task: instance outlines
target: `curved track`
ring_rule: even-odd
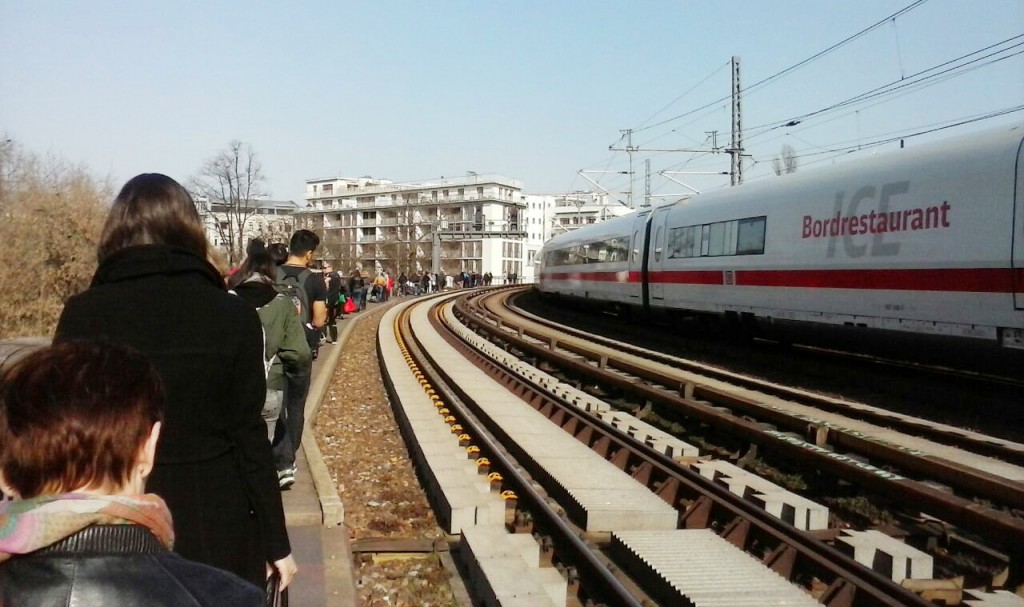
[[[391,339],[400,345],[409,368],[388,370],[388,381],[394,401],[415,400],[426,394],[442,409],[448,432],[478,450],[483,470],[500,474],[490,481],[515,494],[508,528],[528,531],[541,540],[541,551],[550,550],[549,560],[567,576],[570,601],[589,601],[611,604],[633,604],[648,598],[664,597],[658,574],[615,560],[617,575],[609,577],[608,559],[625,559],[622,547],[630,540],[628,530],[588,531],[595,514],[573,501],[574,492],[555,470],[560,465],[542,463],[549,455],[540,451],[564,451],[544,443],[526,447],[493,410],[497,385],[515,396],[515,401],[545,415],[572,443],[585,445],[617,469],[677,510],[673,527],[681,530],[714,529],[717,534],[828,605],[899,605],[927,604],[917,596],[900,588],[889,579],[859,565],[816,536],[799,530],[696,472],[688,465],[657,451],[561,396],[570,392],[542,372],[513,359],[499,347],[473,335],[465,325],[486,325],[485,315],[472,317],[468,311],[478,307],[466,296],[455,303],[439,304],[428,313],[414,311],[429,304],[423,301],[396,314]],[[415,378],[420,395],[405,396],[398,387],[406,373]],[[412,417],[402,426],[410,442],[424,440],[414,433]],[[460,363],[450,356],[459,351]],[[410,447],[414,453],[425,449]]]

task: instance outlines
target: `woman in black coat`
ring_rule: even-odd
[[[56,329],[55,341],[104,338],[132,346],[150,357],[162,376],[167,394],[166,420],[148,489],[166,499],[177,530],[176,552],[187,558],[227,570],[262,586],[268,562],[278,569],[286,586],[296,571],[285,527],[281,498],[261,410],[266,396],[262,328],[256,310],[245,301],[226,292],[220,273],[207,260],[209,252],[202,223],[190,196],[180,184],[162,174],[142,174],[127,182],[112,205],[98,247],[99,267],[88,290],[68,300]]]

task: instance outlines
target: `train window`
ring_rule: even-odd
[[[682,257],[682,245],[683,235],[682,237],[683,228],[674,228],[669,231],[667,249],[667,258],[675,258]]]
[[[707,255],[712,256],[720,256],[724,254],[725,246],[725,222],[719,222],[709,225],[709,243]]]
[[[639,258],[640,252],[639,248],[632,248],[633,260],[634,265],[639,263]],[[632,243],[640,243],[639,234],[639,230],[634,232]]]
[[[701,234],[701,242],[700,255],[704,256],[708,255],[710,240],[709,238],[711,226],[708,224],[704,224],[706,225],[701,226],[702,233]]]
[[[701,255],[703,238],[702,240],[703,230],[703,226],[692,226],[687,228],[689,232],[687,238],[684,248],[688,256],[692,257]]]
[[[659,226],[656,233],[655,243],[655,247],[654,254],[655,252],[654,261],[660,263],[662,254],[663,246],[663,226]]]
[[[585,263],[585,257],[583,253],[583,247],[579,246],[576,246],[571,249],[569,261],[569,264],[575,265]]]
[[[728,222],[724,222],[724,228],[723,241],[724,245],[722,253],[724,255],[736,255],[736,236],[738,221],[730,221]]]
[[[736,254],[740,255],[751,254],[763,254],[765,246],[766,217],[760,217],[744,219],[738,221],[738,232],[736,250]]]
[[[669,240],[669,256],[675,258],[693,257],[700,254],[700,243],[701,226],[687,226],[671,230]]]

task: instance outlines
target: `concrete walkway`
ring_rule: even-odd
[[[361,315],[356,314],[339,321],[339,343],[321,345],[318,359],[314,361],[311,387],[306,403],[304,432],[296,460],[298,470],[295,484],[282,495],[289,537],[299,570],[298,575],[289,588],[289,607],[355,606],[359,604],[356,590],[352,555],[347,528],[343,526],[344,516],[343,507],[329,472],[323,461],[313,433],[313,424],[322,399],[326,393],[345,342]]]

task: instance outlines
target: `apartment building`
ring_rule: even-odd
[[[293,214],[302,208],[298,203],[290,200],[273,200],[256,197],[240,208],[235,208],[221,201],[212,201],[204,197],[195,196],[195,204],[202,219],[208,241],[215,247],[223,251],[232,263],[240,262],[244,255],[244,250],[251,238],[261,238],[267,242],[287,242],[295,228]],[[233,254],[229,250],[231,239],[236,241],[236,249]],[[239,231],[239,221],[243,225]]]
[[[366,274],[387,269],[393,273],[443,270],[448,275],[460,272],[492,273],[498,280],[512,272],[523,278],[525,262],[524,246],[527,204],[523,201],[520,181],[504,176],[469,173],[465,176],[408,183],[400,183],[367,177],[314,179],[306,181],[306,207],[295,214],[296,228],[311,229],[322,237],[319,259],[346,273],[358,268]]]

